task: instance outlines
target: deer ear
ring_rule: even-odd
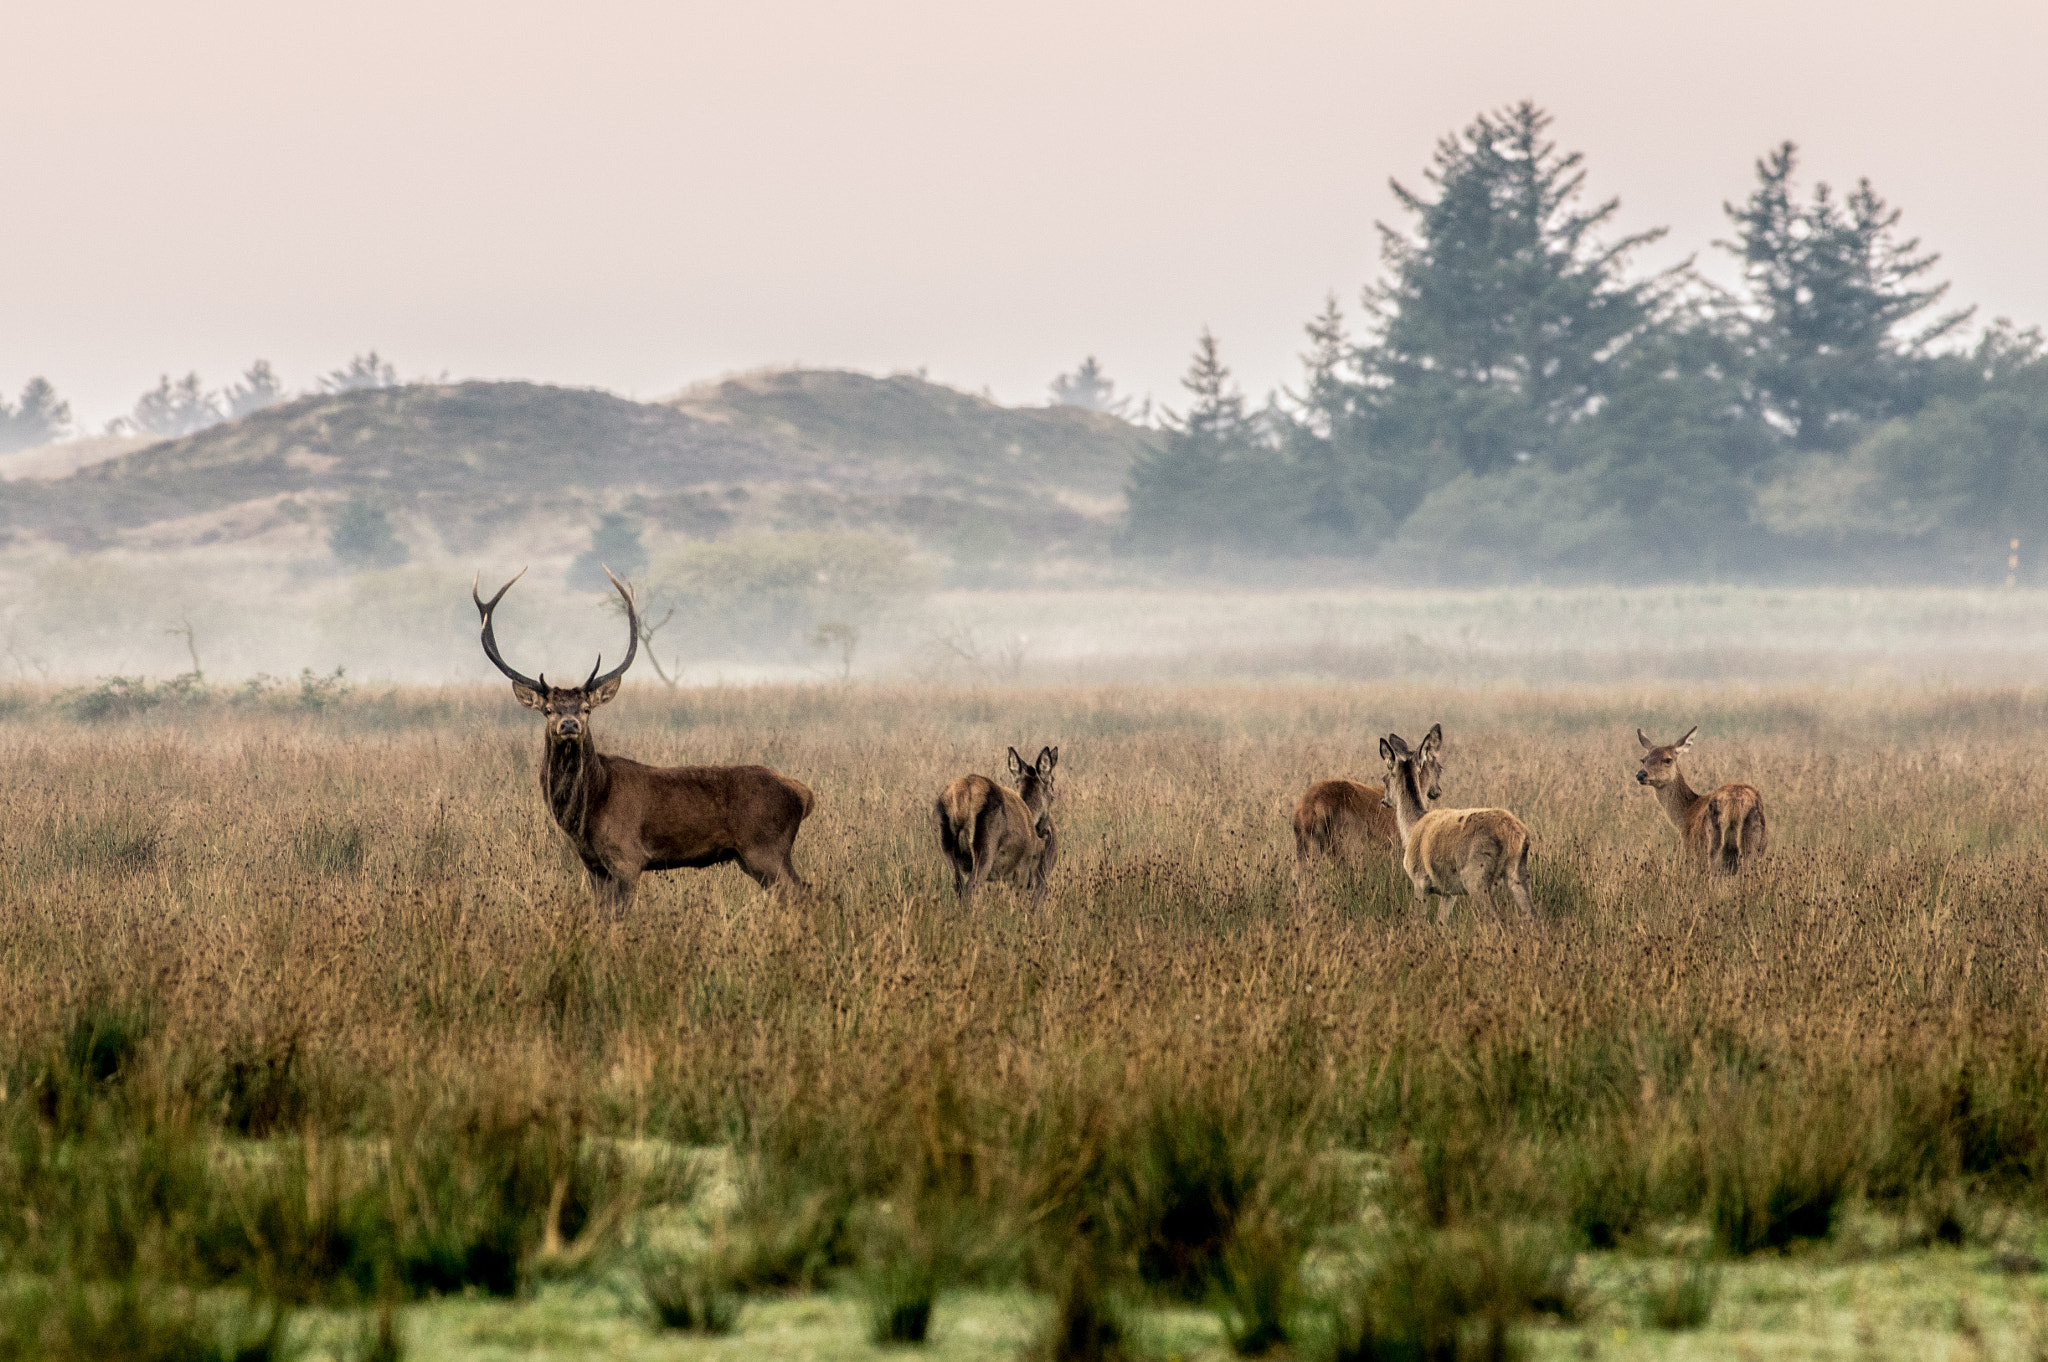
[[[1394,752],[1387,738],[1382,736],[1378,745],[1380,757],[1391,762],[1394,758]]]
[[[512,683],[515,697],[522,706],[538,711],[544,709],[545,699],[536,689],[516,681]]]
[[[1051,747],[1042,748],[1035,763],[1035,768],[1041,777],[1049,776],[1057,763],[1058,755],[1058,749]]]
[[[1675,746],[1677,752],[1683,752],[1689,750],[1693,738],[1699,730],[1695,724]]]
[[[1015,775],[1022,776],[1028,768],[1015,747],[1008,748],[1008,768]]]
[[[596,691],[588,693],[588,707],[594,708],[610,701],[618,694],[624,677],[618,676],[610,679],[598,687]]]
[[[1639,726],[1636,731],[1636,735],[1642,748],[1646,751],[1653,749],[1656,745]]]
[[[1422,754],[1426,755],[1440,749],[1443,737],[1441,723],[1433,724],[1420,745],[1419,750]]]

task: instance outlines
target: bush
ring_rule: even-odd
[[[907,1199],[912,1209],[897,1209],[892,1203],[876,1209],[866,1227],[858,1279],[868,1307],[870,1339],[879,1345],[925,1343],[933,1305],[952,1265],[948,1235],[922,1223],[914,1210],[916,1197]],[[922,1219],[939,1221],[941,1231],[953,1228],[933,1197]]]
[[[142,1362],[267,1362],[297,1355],[286,1341],[287,1312],[273,1305],[252,1301],[202,1305],[186,1296],[131,1278],[111,1287],[90,1287],[68,1280],[55,1289],[35,1287],[0,1298],[0,1359],[39,1358],[55,1362],[101,1362],[105,1359]]]
[[[1572,1319],[1580,1306],[1570,1279],[1572,1256],[1560,1243],[1538,1231],[1515,1233],[1496,1228],[1484,1232],[1412,1231],[1392,1240],[1378,1257],[1339,1286],[1333,1302],[1333,1352],[1336,1362],[1455,1362],[1516,1357],[1522,1353],[1512,1330],[1522,1321],[1544,1312]]]
[[[859,629],[892,605],[928,590],[927,576],[910,561],[908,546],[901,541],[860,532],[744,536],[721,542],[693,544],[656,562],[641,603],[642,613],[656,617],[671,607],[690,623],[693,649],[708,657],[800,657],[820,625],[833,622]]]
[[[651,1322],[661,1328],[714,1335],[731,1333],[743,1305],[728,1265],[716,1251],[691,1257],[664,1256],[643,1258],[636,1268],[642,1295]]]
[[[1131,1344],[1131,1329],[1121,1302],[1103,1289],[1092,1245],[1075,1243],[1067,1255],[1067,1267],[1056,1290],[1054,1308],[1044,1331],[1026,1351],[1026,1356],[1038,1362],[1115,1362],[1138,1351]]]
[[[398,539],[385,512],[362,497],[353,497],[335,515],[328,545],[337,560],[356,571],[403,566],[411,556],[405,544]]]
[[[1734,1111],[1719,1111],[1705,1140],[1708,1181],[1708,1217],[1718,1246],[1729,1255],[1742,1256],[1768,1249],[1784,1249],[1796,1240],[1826,1239],[1833,1231],[1837,1214],[1852,1186],[1858,1150],[1857,1134],[1834,1103],[1798,1102],[1783,1097],[1752,1100]]]
[[[1135,1134],[1127,1177],[1125,1233],[1135,1253],[1138,1272],[1144,1283],[1185,1300],[1201,1300],[1213,1284],[1240,1215],[1259,1189],[1268,1170],[1240,1111],[1228,1111],[1219,1102],[1168,1097],[1154,1103]]]
[[[1645,1291],[1643,1302],[1644,1322],[1651,1327],[1668,1331],[1681,1331],[1701,1328],[1708,1322],[1721,1285],[1721,1269],[1704,1258],[1698,1258],[1672,1270],[1661,1286],[1652,1286]]]
[[[1300,1267],[1305,1248],[1300,1235],[1269,1205],[1261,1205],[1256,1211],[1242,1215],[1222,1256],[1213,1291],[1217,1312],[1232,1350],[1240,1356],[1261,1356],[1292,1340],[1294,1316],[1298,1307]]]

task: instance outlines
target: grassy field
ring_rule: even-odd
[[[1734,689],[1642,684],[1620,689],[802,687],[629,693],[599,716],[600,745],[653,762],[766,762],[813,785],[819,803],[795,850],[812,896],[771,900],[730,868],[650,877],[626,922],[599,923],[534,785],[541,737],[503,687],[183,702],[93,723],[54,691],[0,693],[0,1083],[0,1356],[862,1357],[928,1310],[933,1355],[1429,1357],[2035,1357],[2048,1347],[2048,1210],[2047,692],[1985,689]],[[1377,776],[1376,737],[1446,728],[1446,803],[1509,806],[1535,834],[1537,921],[1461,906],[1439,930],[1380,859],[1321,875],[1295,900],[1288,810],[1312,779]],[[997,771],[1008,744],[1059,743],[1060,862],[1043,912],[1000,889],[959,912],[929,826],[930,798],[952,774]],[[1667,741],[1695,722],[1694,785],[1744,779],[1764,791],[1774,850],[1735,884],[1702,880],[1634,775],[1638,723]]]

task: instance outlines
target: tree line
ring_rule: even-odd
[[[2003,573],[2010,539],[2039,544],[2048,525],[2048,361],[2041,331],[1999,320],[1965,340],[1974,312],[1945,306],[1946,287],[1931,278],[1938,257],[1900,232],[1900,214],[1864,179],[1849,193],[1799,184],[1797,147],[1788,141],[1759,158],[1748,197],[1724,204],[1740,287],[1717,288],[1690,261],[1656,273],[1634,269],[1636,256],[1664,232],[1611,233],[1620,200],[1586,201],[1584,158],[1551,140],[1548,113],[1528,101],[1478,118],[1438,143],[1419,189],[1393,184],[1404,224],[1378,224],[1382,275],[1364,291],[1358,332],[1334,298],[1309,324],[1299,384],[1252,406],[1232,382],[1215,336],[1202,333],[1185,379],[1186,406],[1164,413],[1162,446],[1131,471],[1126,550],[1192,562],[1276,556],[1369,559],[1404,576],[1450,581],[1772,575],[1978,580]],[[1105,407],[1114,390],[1094,364],[1056,384],[1054,398]]]
[[[261,410],[291,397],[267,360],[257,358],[235,383],[219,390],[209,389],[195,370],[175,381],[167,372],[156,386],[139,395],[127,416],[114,418],[103,427],[106,434],[178,438]],[[41,376],[29,379],[15,403],[0,396],[0,455],[32,448],[78,434],[69,403],[59,397],[53,385]],[[319,377],[316,391],[331,393],[398,385],[396,368],[373,350],[353,356],[348,363]]]

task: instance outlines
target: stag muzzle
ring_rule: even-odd
[[[580,719],[573,717],[562,717],[557,722],[555,731],[560,737],[571,738],[579,736],[582,730],[582,723]]]

